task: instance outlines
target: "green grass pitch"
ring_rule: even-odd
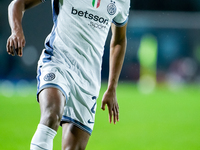
[[[164,86],[159,86],[152,94],[142,94],[139,92],[134,84],[120,83],[117,90],[117,95],[120,108],[120,121],[116,125],[108,123],[108,115],[107,110],[103,112],[100,108],[102,95],[106,88],[106,84],[103,84],[98,101],[94,130],[87,146],[86,150],[200,150],[200,87],[191,85],[185,86],[175,92],[170,90]],[[0,95],[0,150],[28,150],[31,139],[36,129],[39,119],[40,114],[39,105],[36,101],[36,96],[32,94],[26,97],[15,95],[9,98]],[[54,143],[54,150],[61,150],[61,128],[59,128],[58,133],[55,138]]]

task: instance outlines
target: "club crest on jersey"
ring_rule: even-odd
[[[109,5],[108,3],[107,10],[110,15],[114,15],[116,12],[117,8],[114,1],[111,0],[111,3]]]
[[[92,5],[94,8],[98,8],[100,5],[101,0],[92,0]]]
[[[51,81],[55,79],[55,74],[53,73],[49,73],[45,75],[44,78],[45,81]]]

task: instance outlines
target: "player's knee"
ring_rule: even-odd
[[[77,145],[70,145],[63,147],[62,150],[85,150],[85,146]]]
[[[48,113],[44,113],[41,117],[41,121],[40,122],[46,125],[51,128],[55,129],[55,131],[58,127],[60,123],[61,119],[61,115],[59,114],[54,113],[50,112],[46,112]]]
[[[52,113],[48,115],[47,114],[47,118],[51,124],[58,123],[60,122],[61,118],[60,114]]]

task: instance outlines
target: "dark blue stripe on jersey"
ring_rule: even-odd
[[[53,49],[49,48],[47,50],[46,48],[44,52],[45,56],[43,59],[44,64],[45,63],[51,61],[51,56],[53,56]]]
[[[38,91],[40,86],[40,82],[41,70],[40,71],[41,66],[40,66],[37,72],[37,91]]]
[[[54,8],[54,12],[57,16],[59,13],[59,0],[54,0],[53,4]]]
[[[71,122],[78,126],[80,128],[84,130],[90,134],[91,136],[92,130],[93,129],[91,129],[78,121],[66,116],[63,116],[61,122],[61,126],[63,122]]]
[[[112,24],[113,22],[116,26],[121,27],[125,25],[128,21],[128,17],[123,23],[117,23],[116,21],[112,20]]]
[[[53,43],[55,39],[56,34],[55,31],[55,30],[57,26],[57,17],[59,13],[59,0],[54,0],[52,3],[53,18],[54,26],[49,39],[45,44],[46,51],[45,49],[44,53],[45,57],[43,59],[44,64],[46,62],[52,61],[51,60],[51,56],[53,56]]]

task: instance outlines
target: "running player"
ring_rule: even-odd
[[[104,111],[107,104],[109,115],[109,123],[113,120],[114,124],[119,120],[119,109],[116,94],[116,89],[124,58],[126,47],[126,29],[130,4],[130,0],[109,0],[105,1],[97,0],[82,0],[78,1],[72,0],[52,0],[53,19],[54,23],[52,31],[46,39],[45,43],[45,47],[38,62],[38,66],[37,83],[38,81],[37,99],[40,105],[41,113],[40,122],[34,135],[31,142],[31,150],[47,149],[50,150],[53,148],[53,140],[61,123],[63,132],[62,139],[62,149],[67,149],[74,150],[85,149],[94,125],[96,105],[96,99],[98,98],[101,81],[101,68],[104,46],[110,27],[112,31],[112,36],[110,46],[110,65],[108,87],[103,97],[101,107]],[[7,41],[7,50],[8,54],[22,56],[25,44],[25,40],[21,23],[24,11],[45,1],[46,0],[15,0],[10,3],[8,11],[11,34]]]

